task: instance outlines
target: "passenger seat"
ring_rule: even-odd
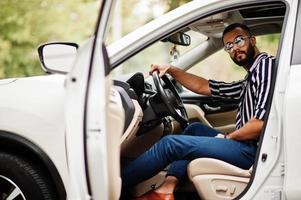
[[[249,170],[245,170],[225,162],[220,160],[209,158],[199,158],[190,162],[187,170],[188,176],[193,183],[198,193],[202,200],[227,200],[232,199],[236,197],[244,190],[248,183],[252,172],[252,166]]]

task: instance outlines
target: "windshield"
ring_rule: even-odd
[[[132,32],[140,27],[157,18],[170,11],[175,9],[180,6],[192,0],[129,0],[131,1],[125,0],[118,0],[115,5],[113,14],[110,21],[109,26],[109,33],[107,38],[106,36],[105,44],[109,45],[131,32]]]
[[[169,42],[158,41],[124,62],[120,65],[115,68],[112,73],[114,77],[127,74],[132,74],[136,72],[142,72],[147,77],[150,67],[150,65],[154,63],[169,63],[175,59],[175,56],[180,56],[184,54],[202,43],[207,40],[206,36],[200,33],[191,30],[185,33],[191,37],[191,43],[189,46],[185,46],[175,45]]]

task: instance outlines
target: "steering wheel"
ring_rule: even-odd
[[[188,116],[186,110],[182,101],[175,87],[168,77],[164,74],[161,79],[160,79],[158,71],[154,71],[152,74],[153,77],[153,81],[157,90],[157,94],[163,103],[164,106],[160,106],[164,109],[166,114],[171,116],[177,121],[181,124],[182,128],[185,128],[188,124]],[[167,88],[163,88],[163,84],[162,81],[165,83],[166,87]]]

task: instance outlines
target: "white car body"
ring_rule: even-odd
[[[64,102],[65,98],[64,85],[65,76],[61,75],[53,75],[49,76],[44,76],[25,78],[8,79],[0,81],[2,94],[1,98],[4,105],[0,106],[1,131],[12,133],[30,141],[44,151],[54,163],[59,172],[66,184],[68,184],[68,171],[66,167],[67,163],[66,155],[65,136]]]
[[[106,27],[106,18],[111,9],[110,1],[104,1],[105,7],[100,22],[95,43],[94,38],[88,40],[86,44],[79,48],[74,67],[67,75],[51,75],[36,77],[0,80],[0,129],[4,137],[10,134],[14,137],[28,141],[43,152],[44,164],[51,161],[52,177],[56,180],[63,197],[66,190],[68,199],[118,199],[120,192],[120,178],[118,172],[109,172],[111,165],[119,160],[119,148],[116,147],[115,157],[109,157],[113,153],[108,151],[107,142],[111,136],[106,134],[114,129],[118,134],[122,134],[123,127],[110,127],[108,120],[108,107],[110,99],[115,102],[118,108],[122,109],[120,97],[111,87],[111,77],[105,73],[101,48]],[[301,106],[301,63],[291,64],[297,13],[300,8],[300,2],[296,0],[284,0],[288,10],[284,27],[282,31],[282,43],[279,47],[277,77],[271,107],[263,141],[261,146],[255,174],[249,187],[242,199],[301,199],[301,161],[299,157],[301,150],[301,134],[298,134],[301,117],[299,110]],[[107,47],[111,66],[117,66],[129,57],[157,40],[167,33],[171,33],[180,27],[196,19],[224,8],[228,8],[248,3],[260,3],[269,1],[217,0],[200,1],[191,2],[149,23]],[[181,57],[176,64],[186,69],[200,61],[191,55]],[[124,116],[121,114],[115,119],[122,124]],[[203,49],[196,49],[195,53],[200,53]],[[263,159],[263,155],[268,155],[267,159]],[[112,98],[111,90],[116,95]],[[109,176],[114,173],[115,177]]]

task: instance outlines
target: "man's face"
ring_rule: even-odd
[[[237,65],[246,67],[251,65],[253,62],[254,57],[255,53],[255,46],[256,42],[255,37],[251,36],[246,32],[242,29],[238,27],[229,32],[224,35],[223,41],[225,45],[232,46],[232,48],[227,51],[230,55],[231,58]]]

